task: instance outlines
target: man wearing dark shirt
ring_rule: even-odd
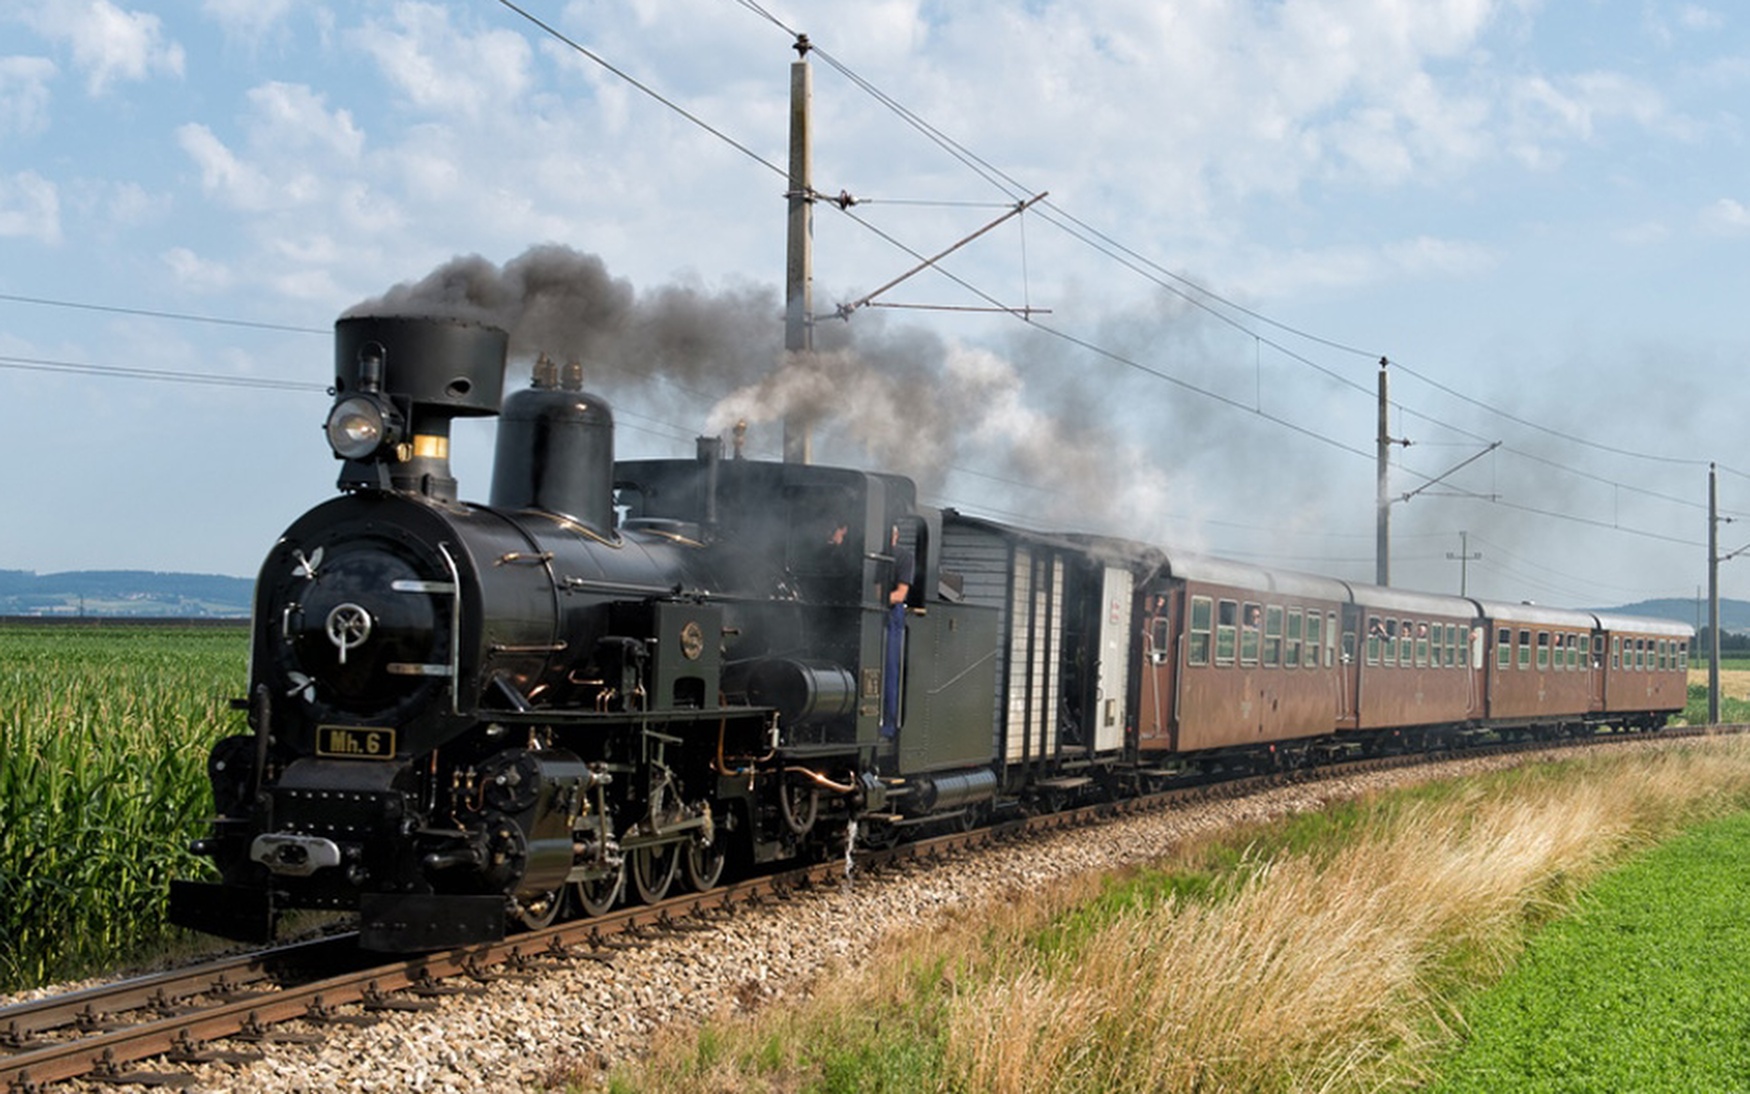
[[[892,585],[888,595],[888,614],[883,689],[883,711],[880,735],[885,739],[896,738],[899,721],[899,681],[905,625],[906,601],[915,578],[915,557],[912,551],[899,543],[899,528],[895,524],[890,531],[890,549],[893,565]]]

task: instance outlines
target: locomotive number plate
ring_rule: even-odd
[[[315,752],[319,756],[334,758],[379,759],[393,759],[396,751],[396,731],[390,728],[337,726],[325,725],[318,728]]]

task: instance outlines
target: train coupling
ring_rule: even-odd
[[[284,876],[307,877],[319,869],[339,865],[342,859],[340,847],[331,840],[319,837],[285,834],[263,834],[255,838],[250,847],[250,859],[260,863],[273,873]]]

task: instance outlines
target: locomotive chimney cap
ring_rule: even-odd
[[[508,336],[505,331],[487,324],[452,318],[404,316],[347,316],[335,323],[335,391],[337,400],[378,387],[384,396],[405,399],[420,416],[449,417],[497,415],[501,406]]]

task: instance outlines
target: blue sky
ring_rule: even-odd
[[[499,2],[16,0],[0,20],[0,569],[138,568],[250,575],[283,526],[332,492],[336,467],[321,438],[335,317],[465,255],[509,277],[530,248],[618,278],[644,333],[540,348],[583,356],[590,384],[619,409],[621,455],[678,455],[745,416],[752,455],[776,454],[782,408],[823,401],[817,458],[916,474],[929,501],[1041,527],[1099,529],[1311,572],[1372,578],[1376,359],[1391,359],[1394,457],[1393,584],[1456,593],[1461,532],[1469,534],[1471,594],[1581,606],[1694,594],[1706,580],[1707,463],[1721,464],[1722,552],[1750,542],[1750,456],[1742,453],[1750,246],[1750,37],[1742,11],[1722,3],[1394,0],[1005,2],[666,0],[526,4],[567,42]],[[861,202],[815,209],[815,303],[825,364],[780,369],[787,100],[794,31],[814,42],[815,189]],[[1042,191],[1050,197],[882,297],[881,303],[1040,308],[1030,322],[1002,313],[863,307],[844,322],[829,315]],[[490,426],[458,425],[455,462],[463,496],[484,499],[490,480]],[[1724,594],[1750,597],[1749,556],[1722,566]],[[692,322],[686,346],[648,333],[683,314]]]

